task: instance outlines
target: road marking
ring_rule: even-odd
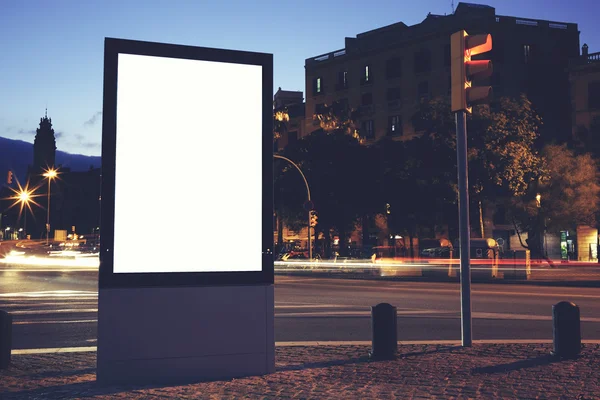
[[[543,316],[539,315],[518,314],[502,313],[495,313],[477,312],[473,312],[473,318],[482,319],[500,319],[523,320],[541,320],[548,321],[552,320],[552,315],[546,315]],[[600,318],[590,317],[580,317],[580,322],[600,322]]]
[[[308,346],[312,347],[321,346],[371,346],[373,341],[290,341],[288,342],[275,342],[275,347],[291,347]],[[81,347],[48,348],[26,349],[13,349],[10,353],[14,355],[42,354],[55,353],[97,352],[97,346]],[[543,339],[521,339],[511,340],[499,339],[497,340],[491,339],[485,340],[473,340],[473,344],[545,344],[553,343],[553,340]],[[398,346],[409,345],[453,345],[460,346],[462,341],[458,340],[434,340],[412,341],[398,341]],[[600,344],[600,340],[582,340],[582,344]]]
[[[92,346],[88,347],[75,347],[53,348],[49,348],[27,349],[13,349],[10,354],[17,355],[36,354],[59,353],[89,352],[93,352],[97,351],[97,346]]]
[[[68,321],[60,320],[53,320],[31,321],[19,321],[13,322],[13,325],[24,325],[47,324],[62,324],[85,323],[97,323],[98,319],[90,319],[88,320],[72,320]]]
[[[371,316],[371,311],[309,311],[305,312],[276,313],[275,317],[283,318],[302,317],[367,317]],[[472,312],[472,318],[477,319],[519,320],[551,321],[553,316],[549,315],[513,314],[507,313]],[[450,315],[455,318],[460,318],[460,310],[422,310],[415,309],[411,310],[397,310],[397,317],[408,316],[440,315],[439,316],[447,319],[446,315]],[[600,318],[590,317],[581,317],[579,321],[584,322],[600,323]]]
[[[0,271],[4,271],[9,272],[13,271],[18,272],[93,272],[98,273],[97,267],[96,269],[88,268],[62,268],[50,267],[41,269],[10,267],[0,267]]]
[[[292,305],[293,304],[286,305],[275,305],[275,309],[286,309],[309,308],[359,308],[364,309],[364,306],[352,305],[329,304],[328,304],[304,303],[306,304],[300,304]]]
[[[353,317],[371,317],[371,311],[316,311],[314,312],[304,312],[282,313],[276,313],[274,317],[334,317],[338,316]],[[400,316],[404,315],[445,314],[458,314],[460,311],[449,311],[427,310],[397,310],[397,315]]]
[[[84,297],[97,298],[98,292],[86,291],[60,290],[55,291],[50,291],[28,292],[4,293],[0,293],[0,297],[23,297],[28,298],[51,297]]]
[[[59,306],[63,306],[67,304],[70,306],[79,305],[83,305],[88,306],[97,305],[97,301],[77,302],[63,302],[43,303],[39,303],[34,299],[27,299],[19,303],[1,303],[3,307],[8,308],[15,307],[13,308],[24,307],[32,307]]]
[[[355,285],[333,282],[330,280],[320,284],[316,283],[306,283],[305,286],[331,286],[336,288],[361,289],[370,289],[378,291],[396,291],[401,290],[404,292],[408,291],[413,292],[419,292],[423,294],[428,294],[429,292],[444,293],[459,293],[460,289],[457,282],[457,289],[445,289],[437,287],[427,287],[417,288],[399,285],[395,286],[381,286]],[[516,296],[549,297],[572,297],[585,298],[600,299],[600,295],[592,295],[575,293],[551,293],[529,292],[522,292],[518,291],[510,292],[506,291],[480,290],[472,290],[472,294],[486,294],[499,295]],[[365,281],[357,281],[361,283]]]
[[[96,308],[94,309],[69,309],[47,310],[31,310],[11,311],[10,314],[17,315],[29,315],[42,314],[65,313],[89,313],[96,312],[99,310]]]

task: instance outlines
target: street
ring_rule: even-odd
[[[327,278],[309,275],[305,276],[275,276],[275,337],[277,342],[304,341],[367,341],[371,339],[371,321],[370,306],[386,301],[398,308],[398,340],[460,340],[460,296],[458,283],[383,281]],[[97,268],[84,267],[34,266],[19,266],[0,263],[0,308],[13,314],[13,349],[96,346],[97,314]],[[600,294],[596,288],[474,283],[472,287],[473,333],[474,340],[552,339],[552,305],[563,300],[574,301],[581,309],[582,339],[600,339]]]

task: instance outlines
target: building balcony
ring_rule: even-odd
[[[591,53],[586,56],[584,55],[578,57],[570,60],[570,67],[575,67],[590,64],[600,63],[600,52],[595,52],[597,53]]]
[[[387,105],[389,110],[396,110],[401,108],[401,101],[399,100],[390,100],[392,101],[388,101]]]
[[[340,91],[348,89],[348,85],[343,83],[336,83],[334,88],[336,92],[337,91]]]

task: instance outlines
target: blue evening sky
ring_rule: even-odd
[[[423,0],[413,1],[391,0],[305,0],[301,1],[239,0],[52,0],[0,0],[0,136],[32,142],[46,105],[57,135],[58,150],[89,155],[100,155],[103,63],[103,37],[109,37],[274,53],[274,88],[304,91],[304,59],[345,47],[343,38],[400,21],[410,25],[421,22],[428,13],[443,14],[451,12],[451,0]],[[580,44],[588,43],[591,52],[600,51],[600,0],[551,1],[547,0],[474,0],[470,2],[494,6],[497,14],[580,24]]]

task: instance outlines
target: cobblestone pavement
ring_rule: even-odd
[[[98,386],[95,381],[96,352],[13,355],[10,369],[0,370],[0,399],[66,399],[70,398],[127,399],[156,399],[185,398],[214,399],[244,398],[347,399],[457,399],[470,398],[493,399],[600,399],[600,344],[585,344],[580,356],[574,360],[560,360],[549,355],[553,344],[475,344],[471,349],[458,346],[430,345],[399,345],[397,359],[389,361],[372,361],[367,357],[370,346],[356,345],[276,347],[276,373],[265,376],[196,383],[177,386]]]

